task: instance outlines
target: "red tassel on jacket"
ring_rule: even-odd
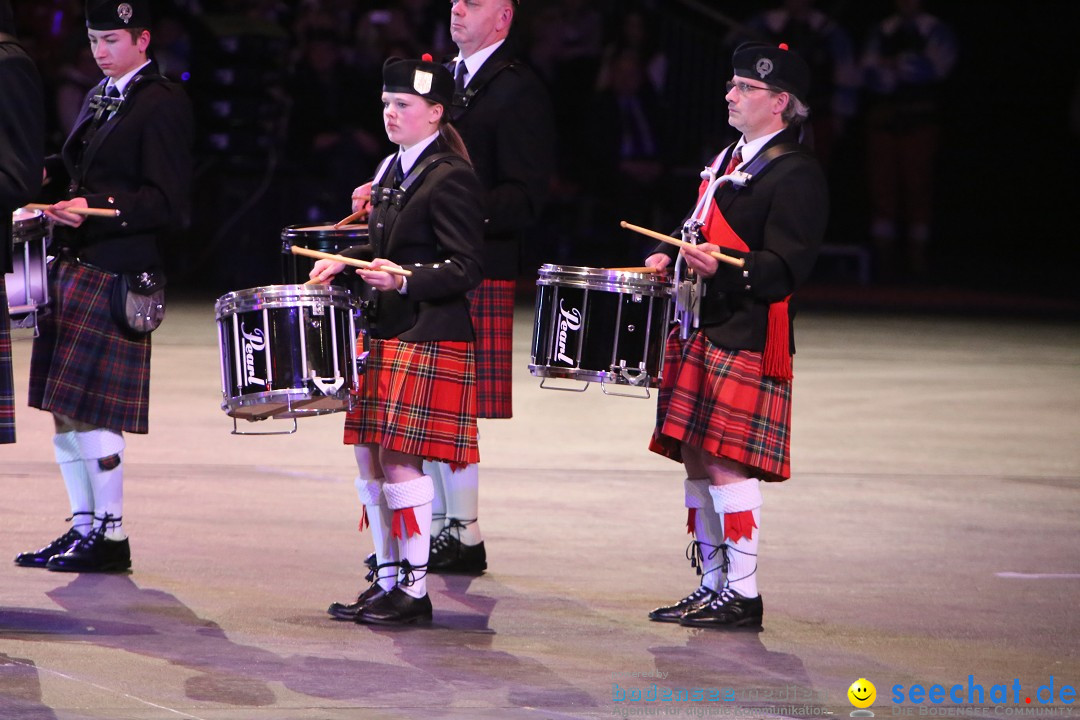
[[[793,377],[793,371],[790,344],[789,296],[781,301],[769,304],[765,350],[763,354],[763,376],[790,381]],[[749,248],[730,226],[714,201],[710,207],[702,232],[707,241],[720,247],[749,253]],[[704,191],[705,182],[699,190],[699,194]]]
[[[768,377],[783,380],[791,380],[793,376],[793,366],[790,345],[790,324],[789,305],[790,295],[783,300],[769,305],[766,344],[763,356],[763,374]]]

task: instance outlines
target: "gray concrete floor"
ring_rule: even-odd
[[[154,342],[150,435],[128,436],[125,525],[132,539],[134,570],[129,576],[69,575],[0,565],[0,719],[111,719],[583,718],[665,712],[687,716],[768,717],[850,713],[846,690],[859,677],[877,685],[877,716],[920,712],[890,703],[893,685],[1009,684],[1018,679],[1027,695],[1054,677],[1057,688],[1080,685],[1080,332],[1075,324],[805,313],[798,322],[792,480],[765,488],[760,582],[766,610],[764,634],[734,635],[649,623],[647,610],[685,594],[697,583],[683,556],[686,541],[680,467],[645,450],[656,402],[606,396],[595,386],[580,394],[543,390],[527,371],[533,309],[521,306],[516,331],[515,419],[481,422],[482,520],[491,569],[481,578],[430,577],[436,624],[430,629],[385,630],[332,622],[324,613],[329,601],[348,599],[363,586],[359,565],[371,541],[358,533],[351,452],[340,444],[342,415],[305,419],[292,436],[236,437],[221,410],[213,298],[173,304]],[[30,341],[15,340],[19,444],[0,447],[0,557],[40,546],[63,530],[67,499],[52,459],[50,418],[24,406]],[[713,690],[728,702],[616,702],[617,689],[648,693],[653,687]],[[989,718],[1033,708],[1022,700],[1003,709],[952,702],[930,708]]]

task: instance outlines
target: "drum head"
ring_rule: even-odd
[[[578,287],[619,293],[624,292],[654,296],[671,295],[672,285],[666,274],[639,271],[635,269],[611,269],[545,264],[539,270],[537,286],[554,285],[569,287]]]
[[[235,291],[219,297],[215,305],[216,316],[219,320],[224,316],[239,312],[248,312],[253,310],[320,305],[330,305],[351,310],[355,309],[355,303],[347,289],[334,286],[289,284],[265,286]]]
[[[311,243],[320,243],[325,244],[332,242],[340,246],[342,241],[352,241],[347,243],[353,245],[362,244],[368,237],[368,226],[364,224],[349,224],[336,228],[333,223],[306,226],[294,225],[283,228],[281,235],[282,240],[287,244],[293,244],[305,247],[315,247]]]

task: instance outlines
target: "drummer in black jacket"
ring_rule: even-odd
[[[106,78],[86,96],[82,111],[59,156],[47,159],[46,192],[64,197],[45,211],[57,224],[52,250],[58,256],[49,269],[51,311],[41,319],[32,350],[29,405],[52,413],[55,426],[54,451],[71,503],[72,528],[47,546],[15,558],[18,565],[70,572],[117,572],[131,568],[129,543],[122,524],[124,432],[148,433],[150,334],[135,335],[123,328],[112,306],[120,275],[160,271],[158,235],[184,221],[188,213],[193,123],[190,103],[182,87],[164,78],[147,55],[150,42],[149,0],[87,0],[86,18],[90,48]],[[116,211],[113,217],[88,217],[77,212],[86,208]]]
[[[3,274],[12,271],[12,213],[35,197],[41,181],[44,140],[44,117],[42,83],[33,62],[14,37],[14,18],[9,0],[0,0],[0,99],[0,149],[0,444],[13,443],[15,439],[14,392],[8,310]]]
[[[721,629],[761,629],[763,606],[756,582],[762,499],[760,481],[783,481],[790,477],[790,434],[793,336],[788,299],[810,274],[824,235],[828,212],[828,191],[820,164],[802,143],[799,128],[810,112],[805,103],[811,75],[804,61],[786,47],[756,43],[739,46],[732,59],[734,76],[727,86],[728,123],[743,134],[739,140],[715,159],[712,169],[718,178],[740,169],[750,175],[746,182],[723,181],[706,206],[705,182],[699,193],[699,206],[709,209],[699,220],[702,244],[683,247],[681,260],[704,282],[696,326],[677,329],[669,336],[655,428],[650,449],[684,464],[688,526],[694,534],[693,556],[703,584],[687,597],[649,613],[650,620]],[[646,260],[647,265],[664,269],[676,254],[665,244]],[[721,263],[710,251],[737,258],[742,264]]]
[[[448,109],[453,95],[453,76],[428,56],[419,61],[391,58],[383,67],[383,120],[389,139],[399,145],[399,152],[383,161],[371,185],[370,244],[343,255],[374,255],[370,269],[356,270],[367,286],[364,300],[370,346],[357,408],[347,414],[344,442],[353,446],[358,468],[356,484],[373,537],[377,565],[374,582],[351,603],[334,603],[328,610],[333,617],[371,624],[395,625],[430,621],[433,612],[426,590],[434,483],[424,472],[424,460],[460,467],[478,462],[476,411],[476,355],[466,293],[481,282],[483,223],[479,184],[460,137],[449,123]],[[340,262],[318,261],[310,277],[325,282],[345,268]]]

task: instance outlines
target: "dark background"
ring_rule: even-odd
[[[447,0],[382,2],[267,0],[155,0],[152,49],[169,74],[186,83],[198,116],[193,218],[165,242],[172,286],[214,293],[281,282],[280,236],[283,227],[336,221],[349,213],[349,190],[369,178],[375,159],[390,151],[381,129],[378,68],[388,54],[452,53],[446,28]],[[1074,268],[1080,260],[1077,223],[1080,212],[1080,43],[1076,39],[1080,6],[1075,0],[1023,2],[926,2],[925,9],[949,23],[958,39],[958,62],[942,89],[942,146],[936,162],[930,275],[915,282],[861,284],[857,269],[841,256],[823,257],[808,296],[826,301],[831,287],[845,289],[844,302],[901,302],[915,293],[943,305],[961,295],[958,307],[991,307],[994,312],[1029,309],[1074,315],[1080,299]],[[515,37],[536,58],[556,105],[560,140],[559,171],[543,221],[531,234],[520,277],[533,280],[541,262],[619,267],[639,264],[649,244],[612,226],[611,217],[640,211],[640,202],[606,192],[602,165],[589,139],[603,136],[594,104],[596,74],[627,10],[639,6],[650,13],[649,37],[668,64],[660,99],[664,174],[651,204],[650,224],[665,232],[674,229],[692,203],[701,165],[734,137],[725,120],[722,83],[729,75],[731,32],[742,20],[772,5],[759,2],[523,0]],[[86,43],[81,2],[69,0],[13,0],[21,37],[43,71],[51,106],[50,151],[56,151],[66,134],[60,115],[60,87],[73,87],[75,57]],[[833,202],[828,244],[869,249],[862,104],[836,145],[829,173]],[[558,11],[586,30],[599,20],[601,56],[585,50],[554,72],[543,66],[545,23]],[[893,11],[893,1],[817,2],[847,32],[858,54],[872,25]],[[330,76],[332,102],[313,90],[312,74],[304,64],[305,53],[321,41],[342,61]],[[312,138],[323,131],[346,138],[328,151],[315,151]]]

